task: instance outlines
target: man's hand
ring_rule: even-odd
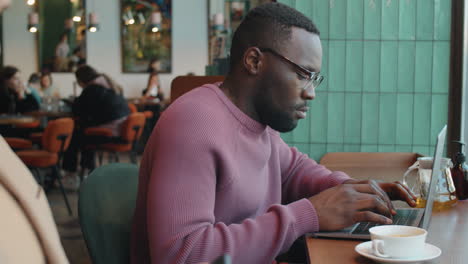
[[[370,184],[342,184],[326,190],[308,199],[314,206],[318,216],[320,229],[322,231],[328,231],[342,229],[355,223],[364,221],[375,222],[382,224],[391,224],[391,209],[385,199],[382,199],[382,194],[378,192],[374,186]]]
[[[349,180],[344,183],[355,184],[371,184],[375,186],[381,190],[378,192],[383,192],[388,199],[405,201],[409,205],[412,207],[416,206],[416,196],[411,192],[409,188],[399,181],[391,183],[374,181],[375,180],[367,180],[361,181],[353,180]],[[392,213],[396,215],[396,212]]]
[[[324,191],[308,199],[314,206],[317,212],[319,219],[320,230],[327,231],[342,229],[357,222],[376,222],[382,224],[392,224],[392,215],[397,214],[389,198],[398,199],[406,201],[411,206],[415,206],[415,197],[408,188],[399,182],[391,183],[378,183],[372,180],[368,181],[363,181],[349,180],[343,184]]]

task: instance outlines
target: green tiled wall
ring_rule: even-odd
[[[447,121],[449,73],[451,1],[445,0],[281,0],[279,1],[297,9],[313,20],[320,30],[323,48],[323,59],[322,72],[326,78],[316,92],[316,99],[310,102],[310,110],[307,119],[301,121],[294,131],[282,135],[285,141],[318,161],[327,152],[347,151],[352,152],[418,152],[430,156],[434,150],[436,134]]]

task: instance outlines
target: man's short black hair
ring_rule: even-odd
[[[286,5],[278,3],[268,3],[259,6],[251,10],[246,16],[234,34],[232,41],[231,50],[230,66],[232,70],[236,64],[240,61],[247,48],[255,46],[280,50],[281,45],[291,38],[291,28],[296,27],[304,29],[309,32],[319,35],[319,31],[313,22],[300,12]]]

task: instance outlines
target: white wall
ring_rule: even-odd
[[[172,14],[173,20],[172,39],[173,43],[172,52],[172,74],[160,74],[163,90],[168,97],[169,95],[171,80],[179,75],[184,75],[189,72],[193,72],[198,75],[204,75],[208,59],[207,40],[207,5],[206,0],[173,0]],[[147,74],[139,74],[131,73],[125,74],[121,72],[120,13],[119,0],[87,0],[87,13],[93,11],[97,13],[100,23],[100,30],[96,33],[88,33],[87,38],[88,63],[100,71],[107,73],[124,87],[124,93],[126,97],[133,97],[140,96],[142,89],[146,86]],[[24,80],[33,72],[38,70],[36,40],[34,35],[26,30],[29,9],[26,5],[26,1],[14,0],[11,5],[4,13],[4,65],[13,65],[21,69]],[[61,96],[71,95],[73,91],[72,84],[75,79],[72,73],[53,73],[54,84],[60,89]]]

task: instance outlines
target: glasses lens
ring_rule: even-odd
[[[304,87],[303,90],[306,90],[311,88],[315,89],[316,88],[320,85],[323,80],[323,76],[321,75],[316,74],[309,80],[307,82],[303,87]]]
[[[313,77],[314,88],[316,88],[320,85],[323,80],[324,77],[321,75],[316,74],[318,75],[314,78]]]

